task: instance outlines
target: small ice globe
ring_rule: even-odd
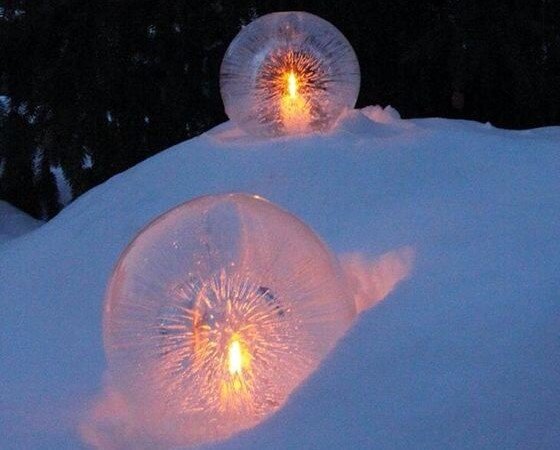
[[[360,70],[356,55],[347,39],[330,23],[314,15],[304,12],[277,12],[260,17],[242,29],[229,46],[221,65],[220,86],[226,113],[230,119],[249,134],[260,136],[275,136],[328,131],[345,109],[354,107],[359,92]]]
[[[110,281],[104,305],[104,341],[112,384],[127,400],[131,414],[146,418],[144,432],[154,435],[166,434],[173,445],[190,445],[222,439],[256,424],[278,409],[297,385],[309,375],[350,325],[356,314],[356,307],[336,259],[311,229],[294,216],[260,197],[242,194],[227,194],[199,198],[180,205],[156,219],[138,234],[121,256]]]

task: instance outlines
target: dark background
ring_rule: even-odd
[[[74,197],[157,152],[200,133],[225,120],[219,89],[219,67],[225,50],[242,25],[267,12],[286,10],[305,10],[329,20],[345,34],[358,55],[362,72],[362,85],[357,107],[373,104],[393,105],[404,118],[434,116],[489,121],[497,127],[526,128],[560,124],[560,0],[489,1],[465,0],[427,1],[395,0],[329,1],[123,0],[103,1],[89,0],[0,0],[0,197],[37,217],[50,218],[61,209],[52,167],[60,166],[65,172]]]

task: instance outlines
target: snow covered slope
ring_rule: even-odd
[[[87,410],[102,389],[105,364],[101,339],[101,308],[106,282],[119,255],[138,230],[157,215],[197,195],[230,191],[257,192],[306,221],[337,253],[356,252],[370,258],[408,245],[416,250],[416,261],[412,276],[375,308],[365,311],[332,354],[283,409],[265,423],[211,449],[312,448],[554,448],[560,440],[560,128],[511,132],[472,122],[435,119],[401,121],[394,110],[369,108],[349,113],[329,135],[253,141],[228,124],[159,154],[92,190],[32,234],[8,242],[0,248],[0,448],[18,449],[76,449],[95,442],[108,448],[116,442],[105,441],[88,426]],[[132,448],[142,448],[122,425],[122,438]],[[152,441],[145,448],[158,448]],[[115,426],[107,416],[107,426]]]
[[[31,231],[41,225],[41,222],[29,216],[6,202],[0,200],[0,245],[14,238],[18,237]]]

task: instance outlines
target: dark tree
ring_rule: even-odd
[[[0,180],[0,196],[37,217],[52,217],[60,208],[52,171],[53,167],[62,166],[73,195],[77,196],[115,174],[172,145],[196,135],[225,119],[219,93],[218,74],[222,55],[244,20],[248,20],[251,13],[249,4],[245,12],[218,2],[205,2],[126,0],[116,1],[23,0],[4,4],[0,21],[1,46],[0,51],[0,94],[10,99],[3,111],[0,133],[0,162],[3,168]]]
[[[243,23],[272,11],[305,10],[323,17],[339,28],[354,46],[362,69],[362,87],[357,106],[393,104],[405,118],[435,116],[489,121],[500,127],[517,128],[560,124],[560,2],[553,0],[428,0],[415,2],[407,0],[336,1],[312,0],[214,0],[209,2],[134,0],[0,0],[0,197],[38,217],[51,217],[61,208],[53,169],[61,167],[74,197],[157,152],[200,133],[225,120],[219,92],[219,67],[225,50]]]

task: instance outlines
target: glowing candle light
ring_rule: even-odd
[[[288,71],[285,76],[286,92],[282,97],[280,104],[280,115],[285,131],[290,134],[305,133],[310,121],[310,109],[309,104],[303,96],[298,93],[299,83],[297,75],[292,71]]]
[[[287,75],[287,80],[288,90],[289,96],[293,99],[297,97],[298,93],[298,81],[296,76],[293,72],[289,72]]]
[[[242,371],[243,366],[242,357],[241,347],[239,342],[237,339],[233,339],[229,346],[228,354],[229,366],[229,371],[230,375],[240,375]]]

